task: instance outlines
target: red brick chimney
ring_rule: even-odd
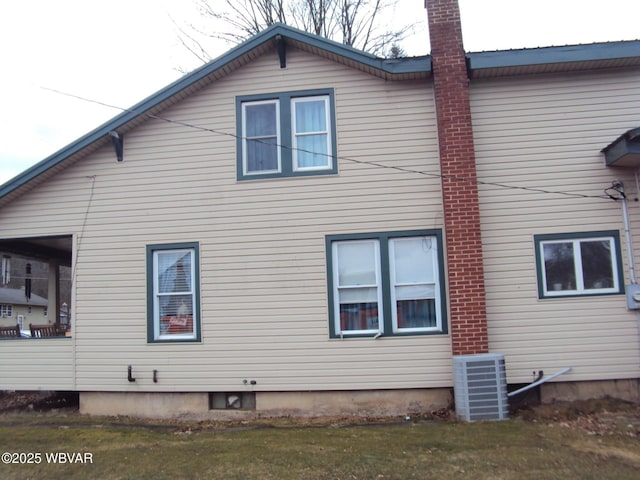
[[[488,353],[488,343],[482,247],[481,236],[478,190],[469,94],[469,83],[463,46],[460,13],[457,0],[425,0],[428,16],[440,156],[447,256],[452,350],[454,355]]]

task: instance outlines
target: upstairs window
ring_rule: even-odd
[[[239,180],[327,174],[337,173],[335,137],[335,123],[333,110],[333,90],[321,90],[299,92],[237,97],[238,162],[237,173]]]
[[[276,99],[267,101],[247,102],[242,104],[243,128],[243,162],[245,175],[276,173],[281,172],[280,143],[281,145],[279,122],[279,103]]]
[[[614,294],[623,293],[623,283],[619,235],[617,231],[597,232],[570,234],[538,235],[534,236],[538,274],[539,298]]]

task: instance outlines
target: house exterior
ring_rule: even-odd
[[[427,0],[433,54],[425,57],[386,60],[277,24],[160,91],[0,187],[0,249],[49,261],[49,312],[61,312],[56,285],[61,265],[71,269],[71,336],[0,342],[0,389],[79,390],[83,413],[152,415],[253,415],[392,414],[427,411],[451,404],[453,356],[492,352],[505,354],[508,384],[531,383],[533,372],[572,371],[542,386],[543,399],[612,395],[638,400],[640,349],[637,313],[628,301],[636,252],[627,239],[640,238],[640,206],[627,201],[629,229],[625,229],[620,182],[629,200],[639,195],[633,153],[623,149],[621,159],[608,167],[601,152],[640,123],[640,41],[496,52],[464,53],[455,0]],[[11,366],[19,362],[33,373],[18,375]]]
[[[47,299],[35,294],[31,294],[28,298],[23,289],[17,289],[0,287],[0,326],[12,326],[19,325],[21,330],[28,331],[30,323],[37,324],[48,324],[48,303]]]

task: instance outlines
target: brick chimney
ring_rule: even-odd
[[[488,353],[488,343],[484,277],[480,222],[479,201],[469,94],[469,82],[463,45],[459,6],[457,0],[425,0],[428,16],[440,157],[447,257],[450,312],[450,328],[453,355]]]

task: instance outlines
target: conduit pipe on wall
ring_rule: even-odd
[[[517,390],[513,392],[508,393],[506,396],[511,397],[536,387],[553,379],[570,371],[571,371],[571,367],[568,367],[545,378],[539,380]]]
[[[622,182],[618,180],[614,180],[612,186],[620,193],[621,197],[622,205],[625,236],[629,266],[629,271],[631,284],[636,285],[637,281],[635,271],[635,265],[630,230],[627,197],[624,191],[624,187]],[[637,178],[637,169],[636,172],[636,182]]]

